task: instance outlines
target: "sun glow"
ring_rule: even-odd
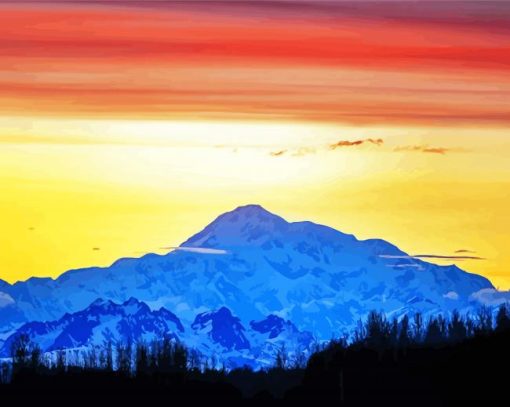
[[[10,117],[0,120],[0,168],[2,227],[0,261],[9,268],[1,277],[11,282],[34,275],[55,276],[70,268],[109,263],[122,256],[138,256],[146,252],[161,252],[161,247],[178,245],[221,213],[241,204],[259,203],[293,220],[309,219],[364,237],[383,237],[412,252],[452,252],[461,247],[475,248],[491,260],[486,262],[464,262],[469,270],[482,272],[504,287],[507,282],[499,267],[510,262],[505,256],[505,230],[510,224],[505,208],[510,202],[506,187],[510,171],[503,130],[485,131],[485,147],[480,147],[480,139],[472,129],[459,129],[455,137],[449,135],[449,129],[365,127],[327,124],[221,121],[77,120]],[[398,149],[403,145],[440,145],[454,152],[446,154],[427,154]],[[384,141],[379,145],[368,143],[333,149],[331,145],[341,140],[360,141],[379,138]],[[457,137],[459,132],[463,133],[464,146],[458,150]],[[489,157],[484,168],[476,167],[475,163]],[[480,230],[492,231],[490,235],[480,234]],[[481,210],[489,206],[491,216]]]

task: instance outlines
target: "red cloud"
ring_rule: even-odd
[[[458,148],[434,147],[429,146],[425,145],[410,145],[406,146],[399,146],[394,149],[394,151],[399,152],[417,152],[437,154],[445,155],[446,153],[455,152],[461,152],[466,150]]]
[[[355,141],[345,140],[341,140],[335,143],[330,145],[330,149],[334,150],[338,148],[345,147],[358,146],[366,143],[373,144],[379,146],[383,144],[384,143],[383,139],[379,138],[378,139],[366,138],[368,139],[353,140]]]

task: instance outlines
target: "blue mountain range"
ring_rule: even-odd
[[[455,309],[466,311],[477,305],[475,294],[495,289],[490,281],[479,275],[467,273],[454,265],[440,266],[411,257],[392,244],[380,239],[361,240],[326,226],[308,222],[289,222],[257,205],[247,205],[223,214],[175,250],[163,255],[148,254],[138,258],[122,258],[105,268],[95,267],[68,271],[57,278],[34,278],[12,284],[0,281],[0,344],[4,351],[12,334],[21,330],[41,339],[44,349],[79,347],[107,340],[146,339],[171,335],[204,352],[216,352],[231,357],[241,355],[249,359],[275,348],[279,339],[297,348],[307,348],[313,340],[326,340],[350,331],[370,310],[380,310],[397,316],[418,311],[425,313],[449,312]]]

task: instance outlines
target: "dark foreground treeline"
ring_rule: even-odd
[[[20,336],[12,345],[12,364],[3,363],[1,371],[0,400],[20,400],[28,398],[50,402],[99,401],[130,402],[134,400],[172,404],[176,402],[241,403],[292,405],[310,404],[315,402],[349,406],[380,405],[425,406],[486,404],[509,399],[510,337],[510,309],[503,304],[494,318],[490,308],[482,308],[475,317],[465,318],[454,312],[448,319],[440,316],[424,321],[421,314],[390,321],[382,313],[371,312],[364,323],[360,323],[351,338],[335,340],[317,350],[302,368],[302,354],[290,358],[283,348],[276,353],[274,367],[257,373],[247,369],[230,370],[210,367],[217,365],[216,361],[201,360],[199,355],[170,340],[152,344],[120,345],[114,349],[110,346],[98,353],[92,349],[79,365],[70,365],[62,351],[50,359],[44,357],[39,349],[25,336]]]

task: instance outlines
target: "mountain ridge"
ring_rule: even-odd
[[[23,322],[58,319],[67,312],[73,313],[83,309],[99,297],[122,303],[132,296],[147,304],[151,309],[164,308],[173,310],[188,325],[198,314],[226,307],[239,317],[244,324],[275,314],[293,323],[299,329],[311,332],[319,338],[328,338],[350,329],[372,308],[395,314],[418,308],[425,313],[448,312],[454,309],[470,309],[472,294],[480,290],[494,288],[487,278],[468,273],[455,266],[440,266],[410,257],[396,246],[382,239],[358,240],[355,236],[309,221],[289,222],[258,205],[245,205],[220,215],[204,228],[181,244],[178,249],[161,255],[150,253],[138,258],[120,258],[107,267],[94,267],[70,270],[55,279],[31,279],[2,287],[2,291],[13,298],[14,304],[9,305],[13,318],[0,318],[0,332],[15,328]],[[403,256],[396,259],[386,259],[384,255]]]
[[[185,327],[174,313],[164,308],[152,310],[143,302],[131,298],[121,304],[109,300],[97,299],[84,309],[72,314],[67,313],[59,320],[28,322],[9,335],[4,342],[0,344],[0,357],[9,357],[12,345],[19,335],[26,334],[46,353],[65,351],[74,357],[74,361],[79,363],[80,359],[86,357],[88,351],[97,348],[99,352],[111,347],[141,344],[149,345],[166,339],[183,344],[206,359],[217,354],[223,355],[222,361],[230,368],[248,365],[255,368],[267,367],[271,365],[276,349],[286,343],[294,342],[301,352],[310,353],[314,337],[308,332],[301,332],[290,323],[272,314],[262,321],[252,321],[246,328],[241,322],[228,308],[224,307],[197,315],[193,323]],[[281,328],[268,337],[264,331],[255,328],[266,323],[265,321],[272,321]]]

